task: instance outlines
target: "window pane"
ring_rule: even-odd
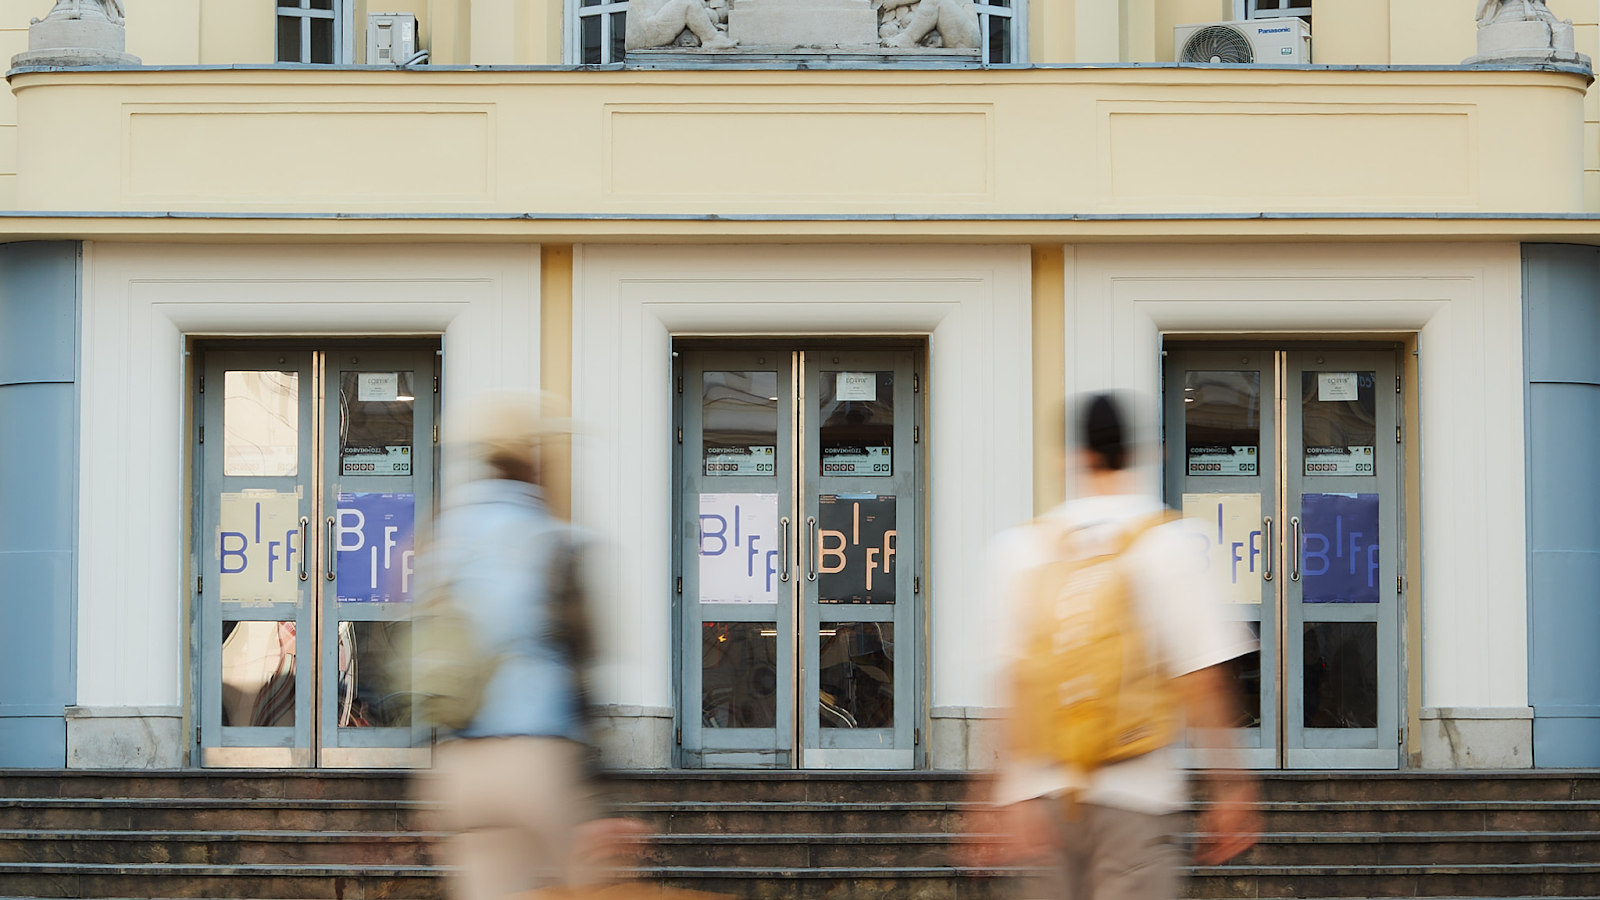
[[[893,474],[894,412],[893,402],[894,390],[893,371],[822,371],[821,375],[820,404],[822,422],[820,429],[820,465],[822,475],[849,477],[853,476],[886,477]]]
[[[299,445],[298,373],[277,371],[227,371],[224,376],[224,476],[296,477]]]
[[[625,57],[625,32],[626,26],[625,13],[612,13],[611,18],[611,40],[610,57],[605,61],[611,63],[618,63],[623,61]]]
[[[410,622],[340,622],[339,630],[338,724],[342,727],[396,727],[410,725],[412,707],[409,666],[402,664],[401,648],[409,646]]]
[[[282,62],[297,63],[302,62],[300,17],[280,16],[277,19],[278,35],[277,48],[277,61]]]
[[[1377,625],[1371,622],[1304,623],[1304,728],[1376,728],[1378,716]]]
[[[412,458],[415,403],[412,372],[342,372],[340,376],[340,469],[343,476],[412,475]]]
[[[1304,476],[1374,476],[1376,433],[1375,414],[1376,388],[1375,371],[1309,371],[1302,373],[1302,430],[1304,454]]]
[[[703,373],[702,400],[703,472],[708,476],[774,476],[778,421],[778,402],[777,373],[773,371],[712,371]]]
[[[295,9],[302,8],[302,0],[277,0],[277,6],[280,8],[288,8]]]
[[[240,727],[293,726],[295,722],[296,668],[297,642],[295,621],[223,622],[221,671],[222,689],[219,697],[222,725]]]
[[[730,623],[704,622],[702,628],[702,725],[709,728],[775,728],[778,679],[776,623]]]
[[[819,721],[822,728],[888,728],[894,725],[894,653],[893,624],[885,622],[827,623],[819,627]]]
[[[1257,474],[1260,424],[1260,371],[1187,371],[1185,375],[1183,401],[1188,476],[1253,476]]]
[[[334,0],[310,0],[309,5],[311,9],[325,10],[332,11],[334,8]]]
[[[333,20],[324,18],[314,18],[310,20],[311,32],[311,43],[310,62],[321,64],[334,64]]]
[[[580,18],[582,64],[592,65],[602,63],[601,53],[602,49],[601,38],[601,19],[598,15]]]
[[[985,21],[988,29],[987,62],[994,64],[1012,63],[1013,59],[1011,26],[1012,18],[1002,16],[985,16]]]

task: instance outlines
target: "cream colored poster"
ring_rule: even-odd
[[[1261,495],[1256,493],[1185,493],[1183,497],[1183,513],[1188,530],[1203,540],[1210,570],[1217,575],[1226,602],[1253,604],[1261,602],[1263,557]]]
[[[219,564],[219,599],[223,602],[268,603],[292,603],[299,599],[300,582],[298,576],[300,565],[299,498],[293,493],[270,491],[247,491],[220,494],[220,528],[217,536],[216,557]]]

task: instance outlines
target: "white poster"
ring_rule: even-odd
[[[1209,571],[1216,577],[1224,601],[1245,604],[1261,603],[1263,558],[1261,495],[1256,493],[1219,494],[1187,493],[1182,496],[1185,527],[1203,543]]]
[[[838,372],[836,381],[835,399],[841,401],[876,401],[877,374],[873,372]]]
[[[359,373],[357,396],[358,402],[393,401],[398,400],[398,373]]]
[[[703,604],[726,603],[775,603],[777,598],[779,540],[777,493],[702,493],[700,497],[699,522],[699,601]]]
[[[299,499],[293,492],[253,491],[220,494],[219,530],[215,556],[219,564],[218,597],[223,602],[258,603],[295,603],[301,594],[298,573],[300,565]]]
[[[1319,372],[1318,377],[1318,401],[1357,401],[1359,397],[1357,372]]]

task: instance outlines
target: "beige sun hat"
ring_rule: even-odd
[[[447,434],[454,440],[467,445],[473,457],[492,465],[497,460],[529,460],[544,439],[574,433],[573,423],[565,399],[549,393],[487,392],[472,398],[462,405],[453,426],[447,424]]]

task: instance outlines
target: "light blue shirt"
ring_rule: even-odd
[[[563,651],[549,636],[552,625],[551,566],[554,551],[567,539],[569,525],[549,514],[536,487],[519,481],[490,479],[472,482],[457,490],[438,521],[431,577],[453,581],[452,599],[475,622],[480,647],[505,657],[487,687],[482,708],[458,737],[546,736],[583,740],[585,736],[576,691],[576,680]]]

